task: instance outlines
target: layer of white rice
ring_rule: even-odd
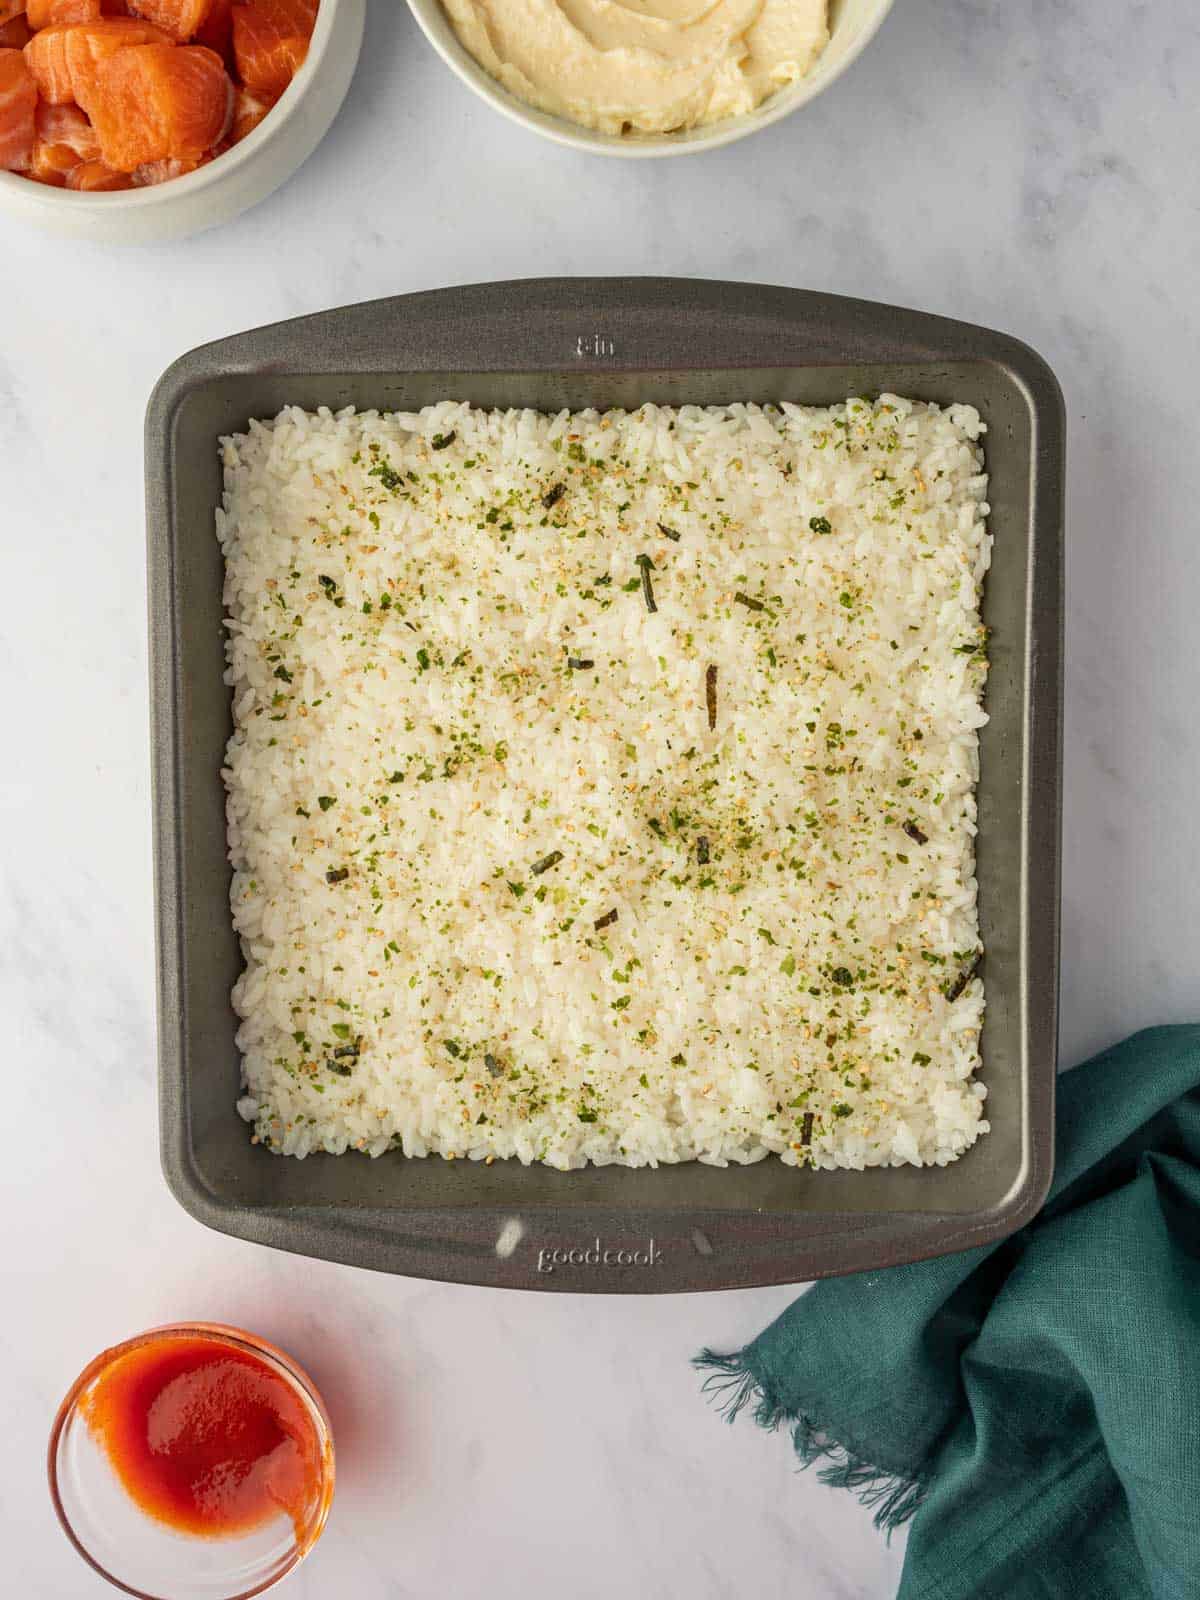
[[[973,855],[977,742],[986,659],[977,604],[990,550],[978,413],[887,397],[824,408],[745,406],[548,415],[443,403],[412,414],[286,412],[223,443],[228,674],[236,722],[226,766],[233,913],[247,964],[234,992],[246,1087],[238,1106],[259,1141],[284,1154],[354,1150],[552,1163],[754,1162],[768,1153],[823,1168],[950,1162],[986,1130],[978,1048],[983,1007]],[[715,727],[709,727],[708,675],[715,666]]]

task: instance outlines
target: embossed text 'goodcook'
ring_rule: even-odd
[[[557,1267],[652,1267],[660,1263],[662,1254],[652,1236],[644,1246],[636,1247],[604,1246],[598,1236],[588,1247],[554,1247],[540,1248],[538,1252],[537,1271],[544,1274],[552,1273]]]

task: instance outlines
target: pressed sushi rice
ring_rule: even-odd
[[[217,527],[226,563],[227,659],[235,725],[226,763],[233,913],[246,963],[234,992],[245,1075],[239,1109],[261,1144],[290,1155],[353,1150],[553,1164],[782,1161],[824,1168],[950,1162],[987,1130],[978,1051],[983,1010],[973,845],[986,638],[977,608],[990,548],[979,414],[886,396],[823,408],[738,405],[551,415],[441,403],[412,414],[286,411],[222,442],[226,489]]]

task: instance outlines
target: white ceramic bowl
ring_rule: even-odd
[[[774,123],[815,98],[849,67],[871,40],[892,6],[894,0],[830,0],[830,42],[814,67],[803,79],[767,99],[752,113],[681,133],[633,136],[606,135],[540,112],[509,93],[477,63],[458,39],[439,0],[407,0],[411,10],[430,43],[453,71],[488,104],[515,122],[561,144],[592,153],[627,158],[645,158],[692,154],[726,145]]]
[[[145,243],[182,237],[227,221],[265,198],[292,176],[326,134],[347,93],[361,46],[367,0],[322,0],[306,61],[283,96],[255,130],[228,152],[193,173],[156,186],[125,191],[85,193],[50,187],[13,174],[0,173],[0,209],[58,234],[110,243]]]

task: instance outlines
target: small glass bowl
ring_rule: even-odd
[[[192,1322],[153,1328],[101,1353],[80,1374],[62,1402],[51,1431],[48,1452],[49,1489],[61,1526],[81,1556],[108,1582],[141,1600],[246,1600],[274,1586],[301,1562],[319,1538],[327,1518],[334,1490],[334,1459],[331,1426],[317,1389],[300,1366],[276,1348],[253,1334],[220,1324]],[[244,1534],[224,1539],[186,1535],[151,1519],[129,1497],[82,1414],[81,1403],[103,1371],[132,1349],[173,1337],[198,1338],[255,1355],[287,1383],[306,1409],[320,1448],[321,1478],[304,1526],[298,1532],[290,1517],[282,1513]]]

